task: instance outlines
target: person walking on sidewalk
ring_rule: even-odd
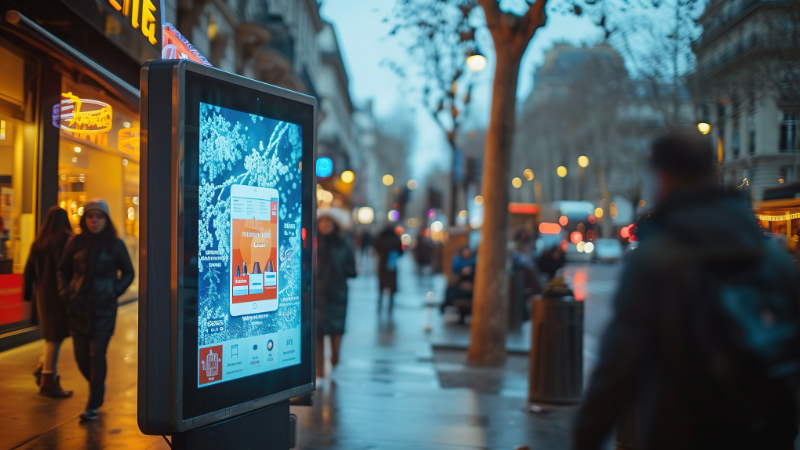
[[[743,195],[718,189],[715,152],[709,139],[695,131],[676,129],[653,141],[649,158],[651,189],[656,206],[655,212],[637,226],[635,233],[641,243],[626,266],[615,302],[615,311],[602,342],[598,363],[591,379],[575,424],[574,443],[577,450],[599,450],[616,421],[633,410],[635,436],[624,436],[624,444],[635,445],[638,450],[683,449],[792,450],[798,423],[797,390],[800,367],[800,314],[798,274],[788,254],[766,239]]]
[[[378,311],[380,312],[382,308],[383,292],[389,290],[388,306],[390,315],[393,308],[393,299],[394,295],[397,291],[397,268],[398,260],[404,251],[401,238],[396,233],[393,224],[387,224],[374,240],[373,245],[378,255],[378,268],[379,284]]]
[[[133,281],[134,273],[130,258],[125,245],[117,236],[116,230],[110,218],[108,205],[103,199],[92,199],[84,207],[84,213],[80,221],[81,234],[75,236],[68,242],[59,266],[58,285],[60,295],[67,303],[70,332],[73,338],[75,357],[81,372],[90,385],[90,396],[85,412],[80,415],[83,420],[97,420],[98,409],[103,403],[106,372],[106,351],[115,327],[118,299]]]
[[[355,256],[352,245],[342,233],[349,225],[348,214],[339,208],[318,209],[317,265],[315,318],[316,324],[316,375],[320,378],[324,377],[324,336],[329,336],[331,347],[331,365],[335,368],[339,360],[339,351],[345,328],[348,294],[347,278],[356,277]]]
[[[57,285],[57,273],[58,263],[65,246],[72,234],[70,222],[66,210],[54,205],[48,210],[35,241],[31,246],[23,277],[24,281],[23,299],[35,302],[41,335],[45,341],[44,354],[34,373],[41,395],[57,398],[72,397],[73,391],[62,390],[57,372],[57,364],[60,348],[63,341],[69,334],[66,305],[59,296]]]

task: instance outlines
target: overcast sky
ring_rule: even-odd
[[[446,141],[441,130],[421,105],[421,96],[415,88],[421,84],[421,79],[402,42],[402,38],[390,37],[391,23],[382,22],[383,18],[391,16],[396,0],[323,0],[321,12],[323,18],[334,25],[350,80],[351,96],[357,105],[362,106],[372,98],[376,115],[383,119],[403,114],[415,126],[417,132],[412,141],[410,168],[412,176],[420,177],[436,166],[446,168],[450,159]],[[523,101],[529,94],[533,86],[534,68],[543,62],[545,52],[556,42],[564,41],[579,45],[585,43],[592,44],[601,40],[602,32],[585,17],[554,15],[548,18],[547,26],[538,30],[523,59],[518,88],[518,100]],[[476,83],[469,115],[471,125],[479,127],[486,127],[491,97],[491,85],[494,68],[493,48],[489,32],[485,28],[478,31],[476,39],[489,62],[487,69],[478,74],[474,74]],[[404,81],[380,62],[390,59],[406,68],[408,75]],[[501,6],[507,10],[525,11],[524,0],[503,0]]]

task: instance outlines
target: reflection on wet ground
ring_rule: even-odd
[[[321,381],[313,407],[291,407],[299,419],[298,449],[428,449],[511,448],[527,444],[533,449],[568,449],[568,428],[573,412],[568,408],[555,409],[547,414],[532,415],[526,412],[527,368],[527,332],[509,339],[522,353],[512,353],[503,368],[478,368],[465,365],[465,351],[457,349],[468,337],[468,328],[443,324],[438,311],[432,315],[433,332],[425,333],[425,302],[429,292],[441,299],[445,282],[439,277],[416,278],[410,256],[401,258],[399,291],[392,316],[376,313],[377,279],[369,272],[351,281],[346,334],[343,340],[341,361],[329,378]],[[70,340],[65,341],[59,368],[65,388],[75,390],[75,397],[65,400],[55,400],[38,396],[31,374],[43,345],[38,341],[0,354],[0,415],[3,419],[0,448],[45,449],[168,448],[161,436],[142,436],[136,424],[136,303],[120,308],[117,331],[109,348],[109,372],[106,401],[99,422],[79,423],[78,416],[83,409],[88,390],[75,365]],[[611,289],[596,278],[617,275],[614,267],[587,269],[587,323],[591,308],[604,317]],[[587,325],[587,334],[603,325]]]

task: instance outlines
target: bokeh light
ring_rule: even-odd
[[[567,168],[564,166],[559,166],[557,169],[557,175],[562,178],[566,177],[567,173]]]
[[[566,226],[569,222],[568,216],[562,215],[559,219],[558,221],[561,226]]]
[[[413,190],[417,188],[418,186],[418,182],[414,179],[410,179],[407,183],[407,187],[411,190]]]
[[[515,188],[520,188],[522,184],[522,180],[518,177],[516,177],[512,179],[512,186]]]
[[[396,222],[399,218],[399,212],[396,210],[390,210],[387,216],[389,220],[393,222]]]
[[[476,205],[483,205],[484,201],[484,199],[481,195],[477,195],[474,199],[475,206]]]
[[[387,174],[383,176],[382,180],[383,184],[387,186],[391,186],[394,182],[394,178],[392,175],[388,174]]]
[[[589,158],[585,156],[580,156],[578,159],[578,165],[582,168],[586,168],[589,164]]]
[[[440,221],[434,221],[431,225],[431,227],[430,227],[433,232],[437,232],[437,233],[442,231],[444,227],[442,222]]]
[[[532,169],[525,169],[523,173],[523,175],[526,180],[531,181],[534,179],[534,173]]]
[[[358,222],[364,224],[371,224],[374,220],[374,210],[370,207],[362,207],[358,209],[357,216]]]
[[[340,177],[342,182],[349,184],[350,183],[354,181],[354,176],[355,178],[354,172],[347,170],[342,173]]]
[[[604,212],[602,208],[599,207],[595,209],[594,214],[598,219],[603,217]]]

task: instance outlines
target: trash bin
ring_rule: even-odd
[[[563,283],[559,286],[557,282],[549,284],[542,295],[534,298],[532,308],[533,314],[532,339],[529,366],[529,387],[528,398],[530,403],[579,404],[582,398],[583,376],[583,302],[576,301],[571,291]]]

